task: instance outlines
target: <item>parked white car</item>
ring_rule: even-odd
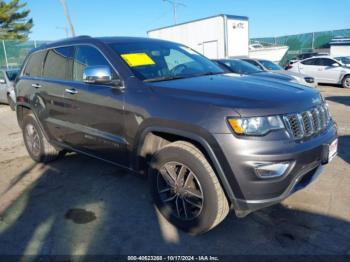
[[[345,88],[350,88],[350,67],[347,67],[347,65],[342,63],[340,59],[339,60],[330,56],[316,56],[318,57],[313,57],[300,61],[295,62],[291,66],[290,71],[305,74],[314,77],[316,82],[319,83],[340,84]]]
[[[241,59],[259,68],[264,71],[272,72],[284,75],[286,75],[294,79],[294,82],[307,86],[315,88],[317,87],[317,83],[313,77],[299,73],[294,72],[285,70],[279,65],[269,60],[263,59],[258,59],[244,58],[246,59]]]
[[[12,110],[15,110],[16,99],[15,97],[14,86],[14,82],[16,78],[19,71],[19,69],[0,69],[0,103],[2,103],[9,104]]]

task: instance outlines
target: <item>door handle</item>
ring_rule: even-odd
[[[65,89],[65,92],[71,94],[76,94],[79,92],[75,89]]]
[[[43,86],[37,83],[33,83],[31,86],[35,88],[40,88]]]

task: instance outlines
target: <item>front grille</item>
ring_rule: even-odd
[[[295,139],[303,139],[312,136],[317,135],[323,131],[327,126],[330,118],[327,107],[324,105],[320,105],[309,110],[304,112],[286,115],[283,118],[285,124],[290,135]]]

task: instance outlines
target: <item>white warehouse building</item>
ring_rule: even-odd
[[[180,43],[188,46],[207,57],[212,59],[234,57],[247,57],[249,54],[249,24],[248,17],[223,14],[187,22],[157,29],[151,30],[147,32],[149,37],[167,40]]]

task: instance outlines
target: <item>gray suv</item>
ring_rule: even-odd
[[[160,212],[172,223],[183,230],[195,234],[206,232],[220,223],[232,209],[238,217],[243,217],[253,211],[279,202],[294,192],[308,185],[337,153],[337,131],[324,100],[317,90],[293,83],[271,81],[252,76],[237,78],[227,75],[214,63],[184,45],[155,39],[120,37],[95,38],[83,36],[44,45],[32,51],[26,59],[16,83],[17,117],[29,155],[37,162],[47,162],[58,158],[68,151],[75,151],[148,176],[153,199]]]

